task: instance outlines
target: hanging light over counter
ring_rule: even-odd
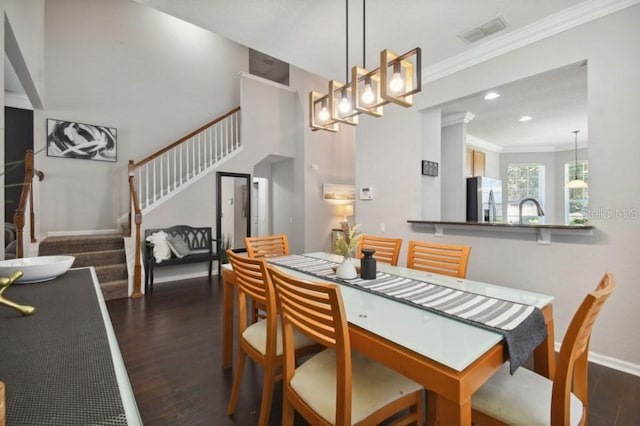
[[[575,155],[574,170],[574,174],[573,179],[568,182],[567,188],[572,189],[578,189],[587,188],[588,186],[586,182],[578,178],[577,167],[578,169],[577,150],[578,150],[577,145],[577,139],[579,130],[573,131],[575,138],[575,147],[574,151]]]

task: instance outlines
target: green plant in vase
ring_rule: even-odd
[[[354,226],[350,226],[347,222],[342,222],[342,232],[337,234],[334,244],[334,253],[342,256],[346,258],[353,257],[358,246],[362,234],[358,232],[359,224],[355,224]]]
[[[220,259],[222,264],[224,264],[229,263],[229,259],[227,253],[226,254],[227,249],[231,248],[231,239],[230,235],[226,234],[223,234],[221,238],[220,245]]]
[[[361,235],[358,231],[359,225],[350,226],[347,222],[343,222],[342,227],[342,232],[337,235],[334,244],[334,253],[343,256],[343,262],[337,267],[336,276],[343,279],[352,279],[357,277],[357,271],[350,259],[353,257],[358,246]]]

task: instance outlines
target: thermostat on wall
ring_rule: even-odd
[[[360,200],[372,200],[373,198],[373,188],[369,187],[361,187],[360,190]]]

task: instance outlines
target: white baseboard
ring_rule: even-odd
[[[97,235],[101,235],[112,234],[116,233],[117,234],[122,232],[117,229],[107,229],[103,230],[88,230],[66,231],[51,231],[46,234],[50,237],[61,236],[74,236]]]
[[[208,271],[204,271],[200,272],[196,272],[183,274],[174,275],[163,277],[154,277],[154,285],[158,283],[170,282],[190,279],[208,277]],[[211,277],[217,276],[216,268],[215,267]]]
[[[620,371],[640,377],[640,365],[635,364],[604,355],[599,354],[589,350],[589,361],[600,365]],[[555,351],[558,352],[561,346],[560,342],[555,342]]]

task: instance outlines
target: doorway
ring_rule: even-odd
[[[216,208],[216,238],[217,251],[224,260],[222,254],[226,249],[231,248],[239,252],[246,250],[244,238],[251,235],[251,174],[223,172],[216,172],[217,203]]]

